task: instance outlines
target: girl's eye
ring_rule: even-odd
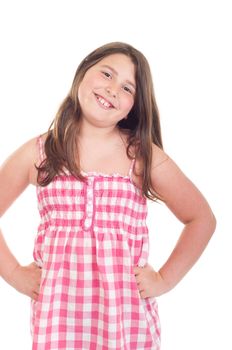
[[[124,86],[124,90],[129,93],[132,94],[134,93],[132,91],[129,87],[125,86]]]
[[[103,74],[104,75],[108,78],[112,77],[111,76],[111,74],[107,72],[104,71],[102,72]]]

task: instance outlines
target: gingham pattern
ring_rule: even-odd
[[[32,312],[31,327],[33,339],[33,350],[63,349],[68,350],[80,349],[85,350],[158,350],[160,346],[160,326],[155,297],[141,300],[133,270],[133,265],[144,266],[147,261],[149,248],[148,231],[146,224],[147,205],[139,190],[132,182],[131,175],[133,164],[133,160],[128,177],[117,174],[110,175],[95,173],[85,173],[88,179],[88,184],[77,180],[68,172],[58,176],[46,187],[37,187],[38,202],[41,219],[34,247],[34,259],[42,268],[42,277],[39,298],[38,302],[32,301]],[[38,141],[41,159],[44,157],[42,140],[39,136]]]

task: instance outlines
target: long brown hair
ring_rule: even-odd
[[[38,173],[37,181],[39,185],[46,186],[53,180],[54,176],[66,169],[79,180],[84,181],[85,179],[81,173],[78,152],[77,138],[79,127],[79,123],[81,116],[81,107],[78,98],[78,92],[79,86],[87,70],[97,63],[105,57],[116,53],[124,54],[130,58],[135,66],[136,91],[134,104],[126,119],[124,119],[118,122],[118,128],[129,132],[128,139],[127,154],[129,158],[133,158],[131,150],[132,148],[136,150],[136,158],[142,161],[142,191],[143,195],[150,199],[154,200],[159,197],[152,187],[150,174],[151,170],[152,148],[152,142],[163,149],[162,141],[159,114],[155,98],[151,74],[148,62],[144,55],[132,46],[125,43],[117,42],[113,42],[100,47],[93,51],[81,62],[76,71],[70,91],[60,107],[53,122],[49,128],[47,137],[45,143],[45,149],[46,159],[37,167]]]

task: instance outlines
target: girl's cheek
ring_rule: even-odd
[[[125,104],[125,108],[129,109],[129,110],[133,107],[134,101],[133,97],[130,97],[130,95]]]

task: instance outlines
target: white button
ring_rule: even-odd
[[[84,226],[86,228],[88,228],[91,224],[91,220],[89,219],[85,219]]]
[[[88,184],[91,185],[93,184],[93,178],[89,178],[88,180]]]

